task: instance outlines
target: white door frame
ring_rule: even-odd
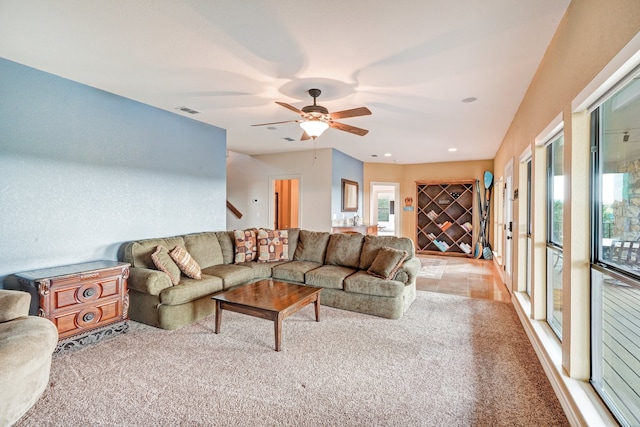
[[[505,284],[509,291],[512,292],[513,278],[513,238],[515,226],[513,220],[513,205],[514,201],[513,194],[513,159],[510,159],[505,166],[504,172],[505,180],[505,190],[503,202],[504,234],[504,258],[503,262],[504,272],[504,278]]]
[[[401,216],[399,211],[400,207],[400,184],[397,182],[370,182],[369,201],[370,201],[369,218],[371,224],[377,224],[376,214],[377,208],[376,204],[377,200],[376,193],[374,193],[374,186],[390,186],[394,187],[394,227],[394,235],[401,236]]]

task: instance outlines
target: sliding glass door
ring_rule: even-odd
[[[593,165],[593,218],[592,309],[592,383],[622,425],[635,426],[640,425],[640,80],[637,74],[628,84],[614,93],[592,113],[592,131],[595,154]]]
[[[564,136],[560,134],[554,138],[547,147],[547,169],[548,173],[547,188],[547,223],[548,227],[547,234],[547,322],[558,337],[562,339],[563,276],[563,225],[564,203]]]

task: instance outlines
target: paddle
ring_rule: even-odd
[[[485,259],[493,259],[492,251],[490,245],[487,240],[486,236],[488,231],[490,204],[493,182],[493,174],[489,171],[485,171],[484,174],[485,198],[485,205],[482,211],[483,218],[481,234],[483,239],[483,248],[482,252]]]
[[[479,180],[476,180],[476,189],[478,202],[478,206],[480,210],[480,234],[474,248],[473,255],[474,259],[478,259],[482,256],[483,250],[483,244],[482,246],[483,235],[484,209],[480,192],[480,187]]]

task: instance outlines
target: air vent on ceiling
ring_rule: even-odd
[[[291,142],[296,140],[290,137],[284,137],[283,139],[290,142]]]
[[[185,106],[184,106],[176,108],[179,109],[181,111],[191,114],[196,114],[200,113],[200,112]]]

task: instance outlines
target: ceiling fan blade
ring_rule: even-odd
[[[340,119],[344,118],[361,116],[368,115],[372,114],[368,108],[364,107],[357,108],[346,110],[330,113],[329,116],[332,119]]]
[[[295,122],[299,122],[302,120],[298,119],[296,120],[291,120],[275,122],[266,123],[256,124],[250,125],[253,126],[259,126],[270,125],[288,123]]]
[[[351,133],[352,133],[356,135],[362,136],[366,135],[369,131],[365,129],[360,128],[345,124],[332,121],[329,121],[328,123],[330,127]]]
[[[291,105],[283,102],[276,101],[276,104],[280,105],[290,110],[302,115],[302,111]]]
[[[311,139],[311,137],[305,132],[307,131],[304,131],[300,139],[302,141]]]

